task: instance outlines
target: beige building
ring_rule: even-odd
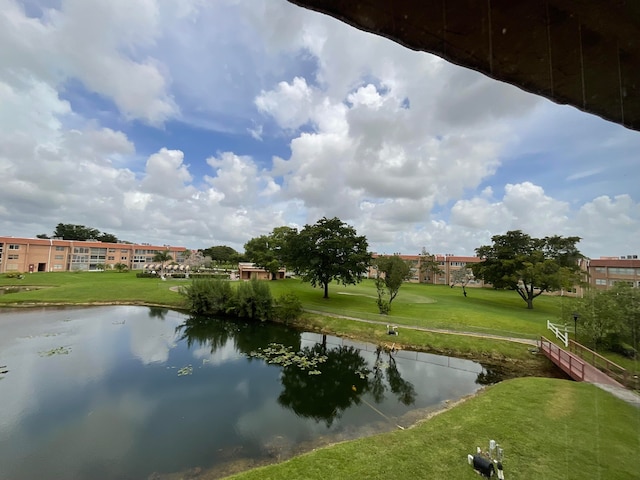
[[[144,269],[147,264],[153,263],[153,257],[159,252],[168,251],[173,259],[167,263],[182,264],[185,247],[165,246],[156,246],[145,244],[113,243],[105,243],[97,241],[77,241],[57,239],[41,239],[10,237],[0,236],[0,273],[13,272],[32,273],[37,272],[74,271],[96,271],[100,265],[110,268],[119,263],[133,270]]]
[[[587,273],[587,281],[589,286],[601,290],[607,289],[618,283],[626,283],[636,288],[640,288],[640,260],[637,255],[627,255],[619,257],[601,257],[597,259],[584,259],[581,264],[582,269]]]
[[[260,267],[257,267],[254,263],[246,262],[240,262],[238,265],[238,275],[240,280],[250,280],[254,279],[259,280],[271,280],[271,273]],[[277,274],[277,279],[284,279],[286,274],[285,268],[280,268]]]
[[[480,262],[482,260],[477,257],[449,255],[434,255],[434,259],[437,263],[442,273],[436,274],[421,271],[425,258],[423,255],[406,255],[398,254],[400,258],[410,263],[411,267],[411,273],[410,282],[448,285],[454,284],[454,272],[466,268],[470,268],[471,264]],[[474,287],[481,287],[485,285],[482,280],[477,280],[473,277],[468,281],[467,286]],[[369,269],[368,278],[375,278],[377,273],[375,266],[373,264]],[[374,259],[381,255],[373,253]]]

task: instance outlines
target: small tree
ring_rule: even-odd
[[[154,256],[152,261],[161,263],[161,271],[162,275],[164,275],[165,267],[166,262],[173,260],[173,258],[169,250],[166,250],[162,251],[158,251]]]
[[[122,263],[117,263],[113,265],[113,269],[120,273],[126,272],[128,270],[128,266],[126,264]]]
[[[298,319],[303,312],[303,307],[301,302],[295,294],[291,293],[285,293],[278,297],[274,305],[274,317],[277,319],[286,323]]]
[[[430,254],[423,246],[420,256],[420,268],[421,280],[425,279],[424,280],[430,283],[435,276],[440,275],[445,272],[440,268],[439,262],[436,259],[435,255]]]
[[[385,256],[378,257],[375,261],[377,271],[376,280],[376,284],[378,296],[377,303],[380,314],[388,314],[391,308],[391,303],[396,297],[403,282],[409,278],[411,274],[411,266],[405,261],[397,255]],[[384,297],[388,294],[388,300]]]
[[[463,267],[457,270],[456,270],[451,273],[451,283],[450,285],[452,289],[456,284],[460,284],[462,287],[463,293],[465,297],[467,296],[466,289],[466,285],[474,278],[472,269],[467,267]]]

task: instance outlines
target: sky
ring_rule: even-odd
[[[640,253],[640,134],[568,106],[559,105],[423,52],[414,52],[389,40],[357,30],[330,17],[277,0],[0,0],[0,235],[27,237],[52,233],[58,223],[82,224],[131,242],[203,248],[226,244],[241,252],[248,239],[271,232],[277,226],[303,227],[323,217],[338,217],[367,238],[371,252],[417,254],[423,249],[438,254],[472,255],[477,247],[491,243],[491,237],[518,229],[535,237],[556,235],[580,237],[579,250],[592,258]]]

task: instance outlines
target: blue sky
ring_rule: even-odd
[[[158,0],[87,0],[29,1],[4,0],[0,15],[0,160],[0,230],[4,235],[27,236],[52,232],[57,222],[84,224],[127,240],[198,248],[226,244],[242,251],[245,241],[283,225],[301,227],[324,216],[337,216],[367,236],[372,251],[418,253],[424,247],[430,252],[470,255],[494,235],[518,228],[534,236],[578,235],[582,252],[591,257],[639,253],[640,207],[638,190],[640,134],[574,109],[556,104],[425,53],[410,51],[388,40],[352,28],[333,19],[278,0],[235,0],[166,2]]]

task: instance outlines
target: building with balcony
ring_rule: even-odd
[[[167,246],[155,246],[147,244],[113,243],[105,243],[97,241],[82,241],[55,239],[24,238],[0,236],[0,273],[13,272],[26,272],[85,271],[96,271],[102,268],[111,269],[117,264],[124,264],[128,269],[137,270],[144,269],[147,264],[153,263],[154,256],[159,252],[168,251],[173,259],[166,263],[182,264],[184,260],[185,247]]]

